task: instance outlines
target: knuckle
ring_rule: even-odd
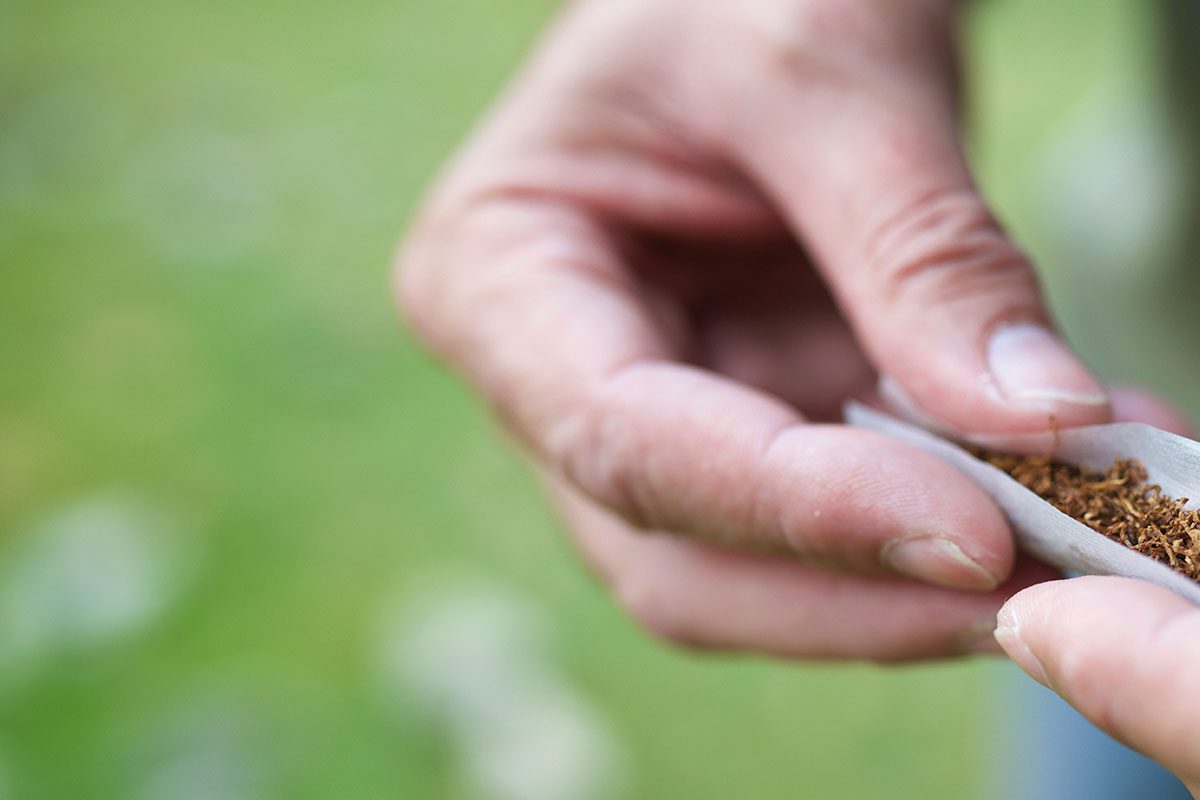
[[[626,418],[598,405],[583,410],[572,426],[579,428],[554,437],[561,445],[551,444],[552,456],[563,465],[567,477],[630,524],[643,530],[651,527],[649,516],[636,489],[639,482],[636,453],[640,447],[636,434]]]
[[[772,70],[787,75],[803,74],[810,77],[815,65],[824,62],[826,56],[837,52],[838,46],[858,38],[862,23],[862,2],[840,2],[836,0],[809,0],[799,4],[767,4],[762,7],[763,12],[752,16],[749,32],[756,46],[752,51],[763,54]]]
[[[781,496],[775,483],[763,482],[752,489],[752,518],[754,530],[778,529],[783,545],[794,555],[811,560],[823,560],[836,550],[835,543],[825,533],[830,526],[826,524],[814,524],[817,509],[795,503],[793,497],[787,495]],[[803,430],[796,425],[790,424],[775,432],[763,451],[762,459],[766,470],[778,474],[804,475],[808,467],[802,442]],[[822,497],[821,508],[839,508],[838,485],[827,487],[830,493]]]
[[[797,3],[763,4],[759,12],[751,15],[753,36],[758,46],[753,52],[762,53],[776,72],[791,76],[802,75],[807,81],[823,73],[860,74],[873,63],[893,60],[916,48],[926,49],[945,28],[950,17],[949,4],[944,0],[807,0]]]
[[[803,52],[825,45],[832,41],[842,41],[860,34],[868,20],[864,15],[868,3],[863,0],[808,0],[795,4],[783,4],[781,14],[775,18],[774,35],[780,52]]]
[[[867,276],[889,304],[942,305],[985,299],[992,305],[1026,307],[1039,296],[1037,281],[1025,256],[1007,237],[972,191],[935,193],[920,197],[880,224],[869,238],[866,251]]]
[[[839,453],[835,480],[824,474],[812,473],[813,454],[805,448],[804,439],[811,436],[811,432],[796,426],[789,426],[776,435],[764,454],[765,470],[777,474],[791,474],[802,477],[810,487],[804,502],[798,502],[792,493],[780,494],[775,487],[761,487],[755,497],[753,518],[757,530],[777,529],[788,551],[806,561],[834,568],[841,567],[873,557],[863,549],[869,539],[858,535],[863,522],[873,516],[871,503],[863,499],[879,481],[882,460],[878,451],[846,448]]]
[[[393,282],[398,310],[419,340],[437,355],[457,363],[468,359],[472,354],[473,334],[481,318],[480,309],[510,303],[519,293],[512,270],[500,268],[499,254],[513,252],[515,235],[502,204],[471,196],[434,197],[416,220],[393,261]]]
[[[612,374],[605,382],[605,387],[591,401],[583,403],[557,430],[549,432],[546,438],[550,460],[561,465],[566,477],[633,527],[646,530],[654,527],[655,514],[644,487],[646,480],[645,469],[652,448],[645,438],[638,414],[625,409],[622,399],[624,379],[635,367],[627,367]]]
[[[418,216],[412,227],[401,243],[392,262],[392,282],[395,300],[399,314],[419,341],[433,351],[445,354],[446,321],[450,316],[446,311],[446,251],[452,248],[458,236],[458,221],[440,214],[425,213]]]

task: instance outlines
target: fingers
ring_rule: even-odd
[[[788,63],[760,93],[771,101],[755,107],[753,121],[733,133],[739,156],[779,203],[829,281],[878,370],[900,386],[922,410],[954,431],[1006,434],[1046,429],[1051,413],[1061,426],[1101,422],[1108,419],[1108,400],[1103,387],[1055,332],[1029,261],[1004,233],[976,190],[960,145],[952,91],[942,64],[927,53],[948,51],[949,23],[936,14],[922,23],[888,18],[877,24],[893,23],[894,34],[871,31],[879,41],[875,52],[814,70],[809,62]]]
[[[1182,777],[1195,790],[1200,772],[1200,706],[1194,701],[1194,675],[1200,667],[1200,611],[1179,596],[1144,582],[1112,577],[1089,577],[1037,585],[1019,593],[1000,611],[996,639],[1015,662],[1036,679],[1056,691],[1094,723],[1128,745],[1157,760]]]
[[[594,399],[586,432],[565,456],[565,474],[641,527],[685,531],[709,540],[787,549],[813,561],[875,572],[886,569],[942,585],[991,590],[1011,569],[1012,547],[1006,524],[987,497],[972,483],[935,458],[869,432],[833,426],[806,425],[774,401],[710,374],[668,364],[642,364],[622,372]]]
[[[986,594],[968,594],[896,580],[826,572],[794,560],[730,551],[672,536],[635,531],[619,519],[560,486],[556,492],[578,544],[628,612],[646,628],[670,642],[696,647],[753,651],[795,658],[864,658],[883,661],[938,657],[992,651],[990,637],[998,607],[1015,588],[1051,576],[1048,570],[1028,564],[1006,588]]]
[[[586,224],[541,208],[494,211],[496,221],[474,220],[467,230],[439,236],[439,254],[417,249],[406,288],[407,301],[426,337],[474,380],[531,448],[555,471],[638,527],[667,529],[725,543],[790,551],[812,560],[875,572],[892,572],[959,589],[991,590],[1008,575],[1014,554],[1006,522],[987,496],[974,484],[932,456],[865,431],[807,425],[790,407],[774,398],[712,374],[670,362],[669,335]]]

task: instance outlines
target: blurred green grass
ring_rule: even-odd
[[[6,545],[15,548],[45,512],[107,490],[131,491],[166,509],[195,537],[194,576],[178,602],[150,628],[102,648],[65,650],[0,695],[0,798],[133,797],[181,718],[212,712],[241,732],[232,738],[262,770],[261,797],[459,797],[444,746],[414,717],[384,702],[372,680],[372,649],[380,606],[410,578],[440,564],[472,569],[518,585],[549,609],[562,664],[608,716],[635,760],[637,797],[953,797],[975,796],[986,763],[989,679],[973,664],[883,670],[865,666],[800,666],[672,653],[634,630],[576,563],[524,470],[465,392],[422,356],[395,323],[386,284],[389,255],[423,184],[499,87],[555,4],[551,0],[295,2],[9,2],[0,4],[0,522]],[[984,183],[1021,231],[1022,199],[1010,176],[1063,105],[1097,70],[1126,71],[1131,3],[986,3],[971,34],[982,89],[974,111]]]

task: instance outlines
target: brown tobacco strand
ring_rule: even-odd
[[[1019,482],[1065,513],[1111,539],[1159,561],[1195,580],[1200,580],[1200,510],[1185,509],[1188,498],[1172,498],[1164,494],[1158,485],[1147,483],[1146,468],[1137,459],[1117,459],[1104,473],[1055,461],[1043,456],[1020,456],[978,451],[978,456],[1006,472]]]

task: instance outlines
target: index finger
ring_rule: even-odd
[[[602,229],[575,211],[541,203],[496,201],[441,233],[437,241],[418,242],[409,270],[407,306],[431,341],[477,384],[518,434],[552,469],[638,527],[673,530],[740,546],[783,548],[811,559],[866,571],[899,573],[955,588],[990,590],[1011,570],[1013,551],[1007,525],[993,503],[973,483],[934,457],[872,433],[833,426],[809,426],[784,402],[709,372],[679,363],[666,333]]]

